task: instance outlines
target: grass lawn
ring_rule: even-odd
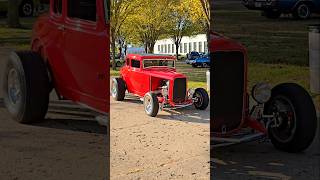
[[[9,47],[11,48],[20,50],[21,49],[30,49],[30,41],[31,39],[33,22],[35,21],[35,18],[21,18],[20,21],[23,27],[22,29],[7,28],[6,24],[6,20],[5,17],[0,17],[0,47]]]

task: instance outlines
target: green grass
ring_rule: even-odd
[[[278,19],[272,20],[262,16],[260,11],[256,11],[248,10],[240,4],[240,0],[238,4],[232,4],[228,3],[224,6],[221,2],[216,6],[214,27],[216,31],[239,41],[247,47],[249,54],[250,62],[276,63],[302,65],[304,66],[308,65],[308,25],[319,23],[319,18],[315,17],[308,20],[298,21],[290,17],[282,17]]]
[[[30,43],[31,39],[33,22],[35,21],[35,18],[22,18],[20,19],[22,26],[22,28],[8,28],[6,24],[6,18],[2,17],[0,17],[0,46],[4,47],[8,47],[20,50],[23,49],[29,49],[30,47]]]

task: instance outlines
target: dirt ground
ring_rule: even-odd
[[[86,180],[91,179],[106,180],[106,171],[107,167],[106,160],[106,150],[107,146],[106,139],[106,128],[99,125],[94,119],[91,112],[74,105],[67,102],[58,103],[54,101],[51,101],[49,112],[44,122],[31,125],[22,125],[12,120],[3,106],[2,95],[0,91],[0,119],[1,123],[0,128],[0,180],[37,180],[50,179],[54,180],[59,179],[81,179]],[[0,48],[0,77],[3,73],[3,63],[7,55],[8,49]]]
[[[111,101],[111,179],[186,179],[209,179],[210,172],[209,155],[209,109],[205,111],[199,111],[191,107],[174,111],[160,112],[156,118],[152,118],[146,115],[143,108],[143,104],[137,99],[128,96],[124,102],[119,102]]]

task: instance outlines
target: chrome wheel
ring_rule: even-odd
[[[21,82],[19,76],[19,75],[16,69],[13,68],[9,70],[8,77],[8,88],[7,90],[9,102],[14,105],[20,104],[21,102]]]
[[[296,128],[296,115],[294,109],[294,107],[289,99],[283,96],[278,96],[272,101],[272,105],[271,110],[274,117],[270,125],[269,130],[269,131],[277,141],[284,143],[289,142],[291,141],[295,134]]]
[[[148,95],[146,95],[144,99],[144,105],[146,113],[149,114],[152,112],[152,100],[150,96]]]
[[[117,95],[117,85],[114,81],[112,82],[111,93],[111,94],[114,99]]]

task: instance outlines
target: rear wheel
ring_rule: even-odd
[[[299,19],[307,19],[309,18],[311,14],[311,10],[310,6],[304,3],[299,3],[301,4],[298,4],[294,11],[292,15],[293,15],[294,18]]]
[[[25,17],[29,17],[33,16],[34,9],[34,5],[32,0],[23,0],[20,5],[19,8],[19,12],[20,16]]]
[[[206,90],[202,88],[197,88],[194,93],[193,95],[194,101],[194,105],[196,109],[204,110],[208,107],[209,103],[209,96]]]
[[[43,60],[42,60],[41,56],[33,52],[29,52],[13,52],[10,56],[8,61],[6,65],[5,75],[3,81],[4,102],[9,112],[13,117],[17,121],[21,123],[30,123],[39,121],[44,119],[48,109],[49,97],[50,85],[47,70]]]
[[[270,19],[276,19],[280,17],[281,16],[281,12],[273,10],[266,10],[268,11],[264,11],[266,17]]]
[[[314,138],[316,131],[317,124],[317,120],[315,108],[312,100],[307,91],[297,84],[289,83],[277,85],[272,91],[272,97],[265,105],[266,114],[273,114],[274,117],[268,129],[268,133],[272,143],[277,149],[288,152],[299,152],[305,150],[312,142]]]
[[[117,101],[123,101],[125,96],[125,93],[126,89],[124,80],[121,78],[113,78],[111,86],[111,94],[113,98]]]
[[[148,93],[144,96],[144,107],[146,114],[152,117],[154,117],[158,114],[159,108],[159,104],[158,99],[156,95],[156,94],[150,92]]]

